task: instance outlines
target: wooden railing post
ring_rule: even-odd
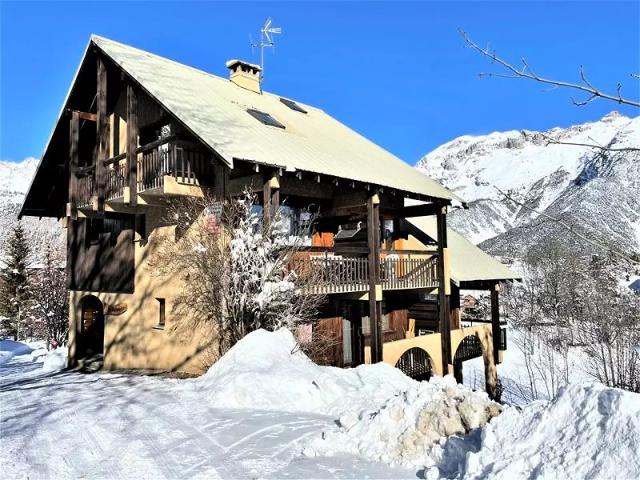
[[[381,318],[381,298],[380,269],[380,222],[379,199],[378,195],[374,194],[367,199],[367,233],[368,235],[369,297],[370,336],[371,340],[371,363],[376,363],[382,361],[383,357],[383,344]]]

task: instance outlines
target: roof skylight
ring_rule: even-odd
[[[266,125],[267,125],[283,129],[286,129],[285,125],[284,125],[269,114],[258,110],[252,109],[247,109],[247,112],[259,121]]]
[[[294,101],[284,98],[280,97],[280,101],[287,106],[293,110],[296,111],[306,114],[308,113],[307,111]]]

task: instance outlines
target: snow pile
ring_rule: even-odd
[[[43,361],[43,357],[47,357],[46,356],[49,352],[46,348],[42,347],[38,347],[40,348],[34,348],[34,349],[30,354],[30,361],[35,362],[39,362]]]
[[[32,352],[32,348],[25,344],[21,342],[10,340],[0,340],[0,365],[7,363],[13,356],[26,355]]]
[[[286,328],[273,332],[258,330],[248,335],[239,342],[201,377],[193,381],[192,385],[199,397],[205,396],[211,406],[222,408],[243,408],[332,415],[337,420],[337,425],[327,429],[303,450],[308,457],[341,453],[353,453],[373,460],[412,466],[423,466],[432,447],[450,435],[463,434],[485,425],[489,419],[501,413],[499,405],[489,400],[487,395],[456,384],[452,377],[441,379],[435,378],[430,382],[418,382],[407,377],[397,369],[387,364],[363,365],[353,369],[343,369],[316,365],[298,349],[293,335]]]
[[[245,408],[338,415],[350,406],[361,405],[363,409],[372,404],[380,405],[400,391],[412,388],[418,383],[407,377],[398,370],[387,364],[365,365],[352,369],[318,366],[301,352],[291,332],[284,328],[274,332],[260,330],[254,331],[241,340],[210,368],[206,374],[193,381],[192,387],[207,396],[209,404],[216,407]]]
[[[460,478],[618,478],[622,479],[640,478],[640,395],[611,388],[595,383],[572,384],[562,389],[551,402],[535,402],[521,409],[509,408],[483,430],[480,444],[472,448],[456,469]],[[433,466],[426,477],[437,477],[445,473]]]
[[[417,382],[411,389],[399,392],[382,406],[362,410],[351,409],[340,415],[338,428],[324,432],[322,438],[312,443],[304,452],[308,456],[331,455],[337,452],[346,452],[363,456],[368,459],[407,466],[423,466],[431,454],[432,447],[453,435],[463,435],[474,429],[482,427],[493,417],[497,416],[501,409],[498,404],[490,400],[485,393],[478,393],[456,384],[452,376],[443,379],[435,378],[428,382]]]
[[[57,372],[65,369],[68,352],[66,347],[59,347],[55,349],[48,352],[44,358],[42,369],[45,372]]]

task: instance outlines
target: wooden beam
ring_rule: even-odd
[[[461,305],[460,294],[460,289],[457,285],[453,285],[451,290],[450,303],[450,317],[451,329],[459,329],[461,325],[460,326],[461,318],[460,309]]]
[[[129,201],[129,205],[133,206],[137,206],[137,158],[138,136],[138,110],[137,93],[133,84],[127,83],[127,101],[126,120],[127,124],[126,169],[126,185],[128,188],[128,195],[125,195]]]
[[[371,363],[377,363],[383,360],[383,343],[381,319],[381,298],[377,298],[381,295],[380,288],[380,223],[379,198],[377,194],[369,196],[367,203],[367,231],[368,245],[369,295],[369,316],[371,337]]]
[[[97,204],[93,207],[99,212],[104,212],[104,203],[106,195],[107,177],[106,167],[104,162],[108,158],[109,138],[109,134],[107,112],[107,71],[103,59],[99,56],[97,60],[97,93],[96,99],[97,109],[96,132],[97,137],[96,141],[97,149],[96,166],[94,174],[95,178]]]
[[[264,179],[263,188],[263,220],[265,228],[271,221],[271,202],[272,198],[271,181],[271,177],[267,175]]]
[[[224,165],[216,163],[214,166],[214,195],[217,201],[221,201],[227,198],[228,193],[229,175],[229,168]]]
[[[442,206],[437,213],[437,237],[438,261],[437,266],[438,286],[439,308],[439,329],[441,336],[441,344],[443,368],[443,375],[448,374],[449,366],[452,362],[451,347],[451,327],[449,315],[449,295],[446,294],[449,290],[447,269],[445,252],[447,248],[446,207]]]
[[[499,302],[499,283],[495,283],[491,290],[491,317],[494,361],[496,365],[499,363],[500,329]]]
[[[72,220],[77,220],[78,191],[78,179],[77,175],[78,163],[79,123],[79,112],[72,112],[70,121],[69,132],[69,169],[70,173],[69,186],[69,206],[67,214]]]
[[[227,188],[227,194],[230,196],[241,195],[245,189],[249,189],[252,192],[258,192],[264,189],[264,177],[260,174],[254,174],[246,176],[228,179]]]
[[[274,189],[272,186],[271,195],[272,193],[271,202],[272,213],[274,216],[279,209],[280,207],[280,189]]]
[[[333,198],[334,191],[333,186],[326,184],[319,184],[312,180],[299,178],[294,175],[286,174],[280,178],[281,192],[283,196],[291,195],[292,196],[309,197],[317,199],[322,199],[329,200]]]
[[[74,111],[78,113],[81,120],[96,122],[97,120],[97,114],[88,112],[74,110],[72,109],[67,109],[66,112],[71,115]]]
[[[382,213],[384,217],[388,219],[401,218],[409,218],[436,215],[441,207],[436,204],[431,203],[427,204],[415,205],[401,208],[382,208]]]

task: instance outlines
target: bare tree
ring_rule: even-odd
[[[166,224],[174,226],[175,238],[158,240],[152,262],[160,276],[181,276],[184,284],[173,303],[177,318],[183,318],[185,322],[202,322],[213,326],[219,356],[247,333],[260,328],[272,330],[284,327],[294,331],[297,326],[314,320],[325,297],[308,293],[306,285],[314,279],[308,274],[298,272],[291,268],[293,258],[300,253],[305,232],[291,232],[282,208],[275,213],[271,222],[264,223],[254,195],[247,191],[241,198],[223,202],[211,197],[182,199],[172,202],[167,209]]]
[[[579,368],[589,376],[609,386],[635,391],[640,390],[640,297],[620,287],[616,279],[624,265],[618,257],[586,255],[559,242],[549,240],[529,250],[524,260],[524,283],[514,287],[507,298],[510,303],[512,325],[520,332],[515,342],[525,362],[525,375],[509,386],[516,395],[526,400],[553,396],[561,386],[570,381],[572,368]],[[569,354],[573,348],[574,364],[570,363]]]
[[[69,326],[68,315],[68,297],[66,283],[66,275],[64,267],[64,253],[59,246],[49,244],[45,245],[44,259],[42,265],[36,269],[31,278],[31,286],[32,298],[30,310],[30,315],[33,325],[45,335],[47,340],[47,348],[66,344]]]

